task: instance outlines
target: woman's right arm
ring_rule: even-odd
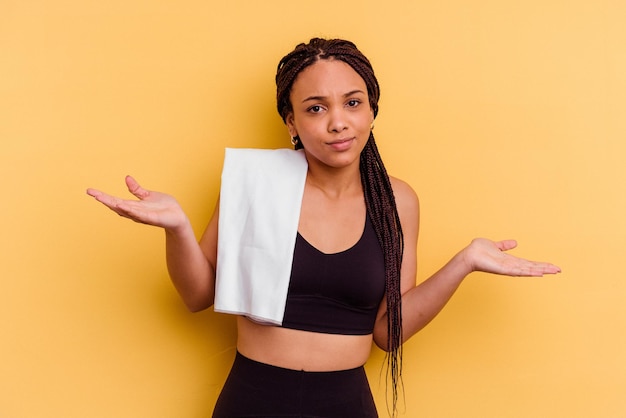
[[[126,200],[114,197],[95,189],[88,189],[86,193],[119,215],[140,223],[161,227],[165,230],[166,238],[166,257],[169,274],[174,285],[189,310],[195,312],[208,308],[213,304],[215,288],[215,269],[217,254],[217,237],[218,211],[216,210],[199,243],[197,240],[189,220],[176,200],[170,195],[144,189],[131,177],[126,176],[126,183],[128,190],[140,200]]]
[[[179,294],[190,311],[197,312],[213,306],[215,291],[215,270],[217,255],[217,244],[219,201],[213,215],[198,244],[193,231],[188,221],[185,227],[180,230],[165,229],[166,239],[166,256],[168,271],[171,279]]]

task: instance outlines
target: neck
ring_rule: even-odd
[[[357,193],[362,193],[362,186],[359,165],[354,166],[338,168],[327,167],[323,168],[314,166],[310,166],[307,175],[307,184],[321,191],[325,195],[330,198],[338,198],[351,195]]]

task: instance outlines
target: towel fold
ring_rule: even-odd
[[[287,149],[266,150],[260,149],[235,149],[227,148],[222,175],[219,210],[218,253],[216,271],[216,288],[214,310],[220,312],[245,315],[258,322],[280,325],[283,319],[306,175],[308,167],[304,152]]]

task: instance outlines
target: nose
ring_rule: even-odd
[[[328,132],[340,132],[344,130],[348,127],[347,119],[345,114],[344,109],[336,107],[329,112],[328,127]]]

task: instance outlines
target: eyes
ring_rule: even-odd
[[[347,108],[352,109],[358,108],[362,103],[362,101],[358,99],[350,99],[346,101],[344,106]],[[314,105],[307,108],[307,112],[310,113],[315,114],[322,113],[325,109],[326,111],[326,107],[322,105]]]

